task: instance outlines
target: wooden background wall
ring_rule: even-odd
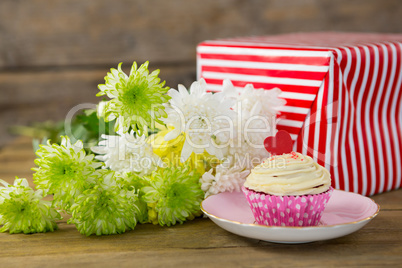
[[[12,137],[7,131],[9,126],[17,124],[29,124],[34,121],[55,120],[63,119],[69,110],[77,104],[87,102],[96,103],[97,84],[103,83],[103,78],[110,67],[115,67],[121,61],[127,69],[134,60],[140,63],[149,60],[151,69],[161,69],[161,77],[166,80],[168,86],[176,88],[178,83],[189,86],[195,78],[195,48],[199,42],[208,39],[253,35],[264,35],[306,31],[349,31],[402,33],[402,4],[400,0],[204,0],[120,0],[112,1],[100,0],[94,1],[86,0],[0,0],[0,147],[8,142]]]

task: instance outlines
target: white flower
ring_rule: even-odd
[[[284,105],[286,101],[280,98],[281,90],[277,88],[271,90],[259,89],[254,89],[253,84],[247,84],[239,95],[232,83],[228,80],[224,80],[223,87],[223,93],[226,98],[235,100],[235,104],[232,109],[237,112],[238,116],[235,125],[236,130],[233,142],[234,146],[230,147],[229,153],[236,165],[249,169],[256,165],[264,158],[268,157],[268,153],[264,148],[263,143],[266,137],[275,135],[276,131],[276,117],[279,107]]]
[[[109,168],[112,170],[123,173],[126,172],[133,172],[141,176],[145,175],[149,175],[152,171],[156,170],[158,166],[162,165],[160,158],[155,154],[153,152],[152,146],[145,141],[145,136],[140,136],[136,138],[133,131],[130,133],[122,133],[122,131],[118,131],[118,135],[104,135],[100,136],[105,140],[100,141],[98,145],[91,148],[92,151],[98,154],[95,158],[105,163],[105,168]]]
[[[173,89],[169,90],[168,95],[172,97],[167,106],[166,104],[166,111],[168,115],[164,122],[169,125],[173,126],[174,130],[169,133],[165,136],[165,140],[170,140],[175,138],[181,133],[185,133],[185,142],[181,154],[181,158],[184,162],[193,153],[200,154],[206,152],[221,159],[227,150],[232,139],[233,129],[233,121],[235,114],[231,109],[232,105],[232,101],[225,98],[223,93],[212,94],[207,92],[205,80],[201,80],[192,84],[189,91],[182,85],[178,85],[178,91]]]
[[[268,117],[274,117],[278,112],[278,108],[286,104],[285,100],[278,97],[282,91],[278,88],[274,88],[270,90],[262,89],[264,88],[255,89],[252,84],[247,84],[241,92],[240,90],[240,94],[237,94],[235,106],[233,108],[236,110],[242,111],[245,118],[257,115],[262,115]],[[225,80],[223,84],[223,92],[227,97],[231,98],[235,97],[234,96],[233,92],[237,92],[233,85],[229,80]]]
[[[233,166],[228,168],[221,164],[215,168],[208,171],[203,174],[200,180],[201,185],[201,189],[205,192],[205,197],[223,192],[227,192],[240,191],[242,186],[250,172],[249,170],[242,170],[242,168],[237,166]]]

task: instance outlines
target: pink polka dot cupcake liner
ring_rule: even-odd
[[[292,196],[277,196],[253,191],[243,186],[242,189],[247,199],[253,214],[257,223],[261,225],[276,226],[296,226],[300,227],[305,226],[312,226],[319,225],[323,212],[333,192],[333,188],[331,186],[326,192],[312,195]]]

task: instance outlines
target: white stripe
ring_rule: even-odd
[[[382,124],[385,128],[383,129],[386,135],[391,135],[389,127],[387,121],[387,112],[389,108],[389,103],[390,97],[392,90],[392,86],[395,78],[396,66],[395,47],[392,47],[392,54],[393,58],[392,59],[391,74],[390,78],[388,82],[388,86],[385,93],[385,98],[383,106],[382,115]],[[390,142],[390,139],[385,138],[386,149],[386,153],[388,166],[388,178],[385,178],[388,180],[388,184],[386,190],[391,190],[392,184],[393,178],[394,180],[393,169],[394,171],[393,163],[392,150]],[[384,45],[382,45],[383,49],[387,51],[388,51],[388,48]]]
[[[395,145],[396,155],[397,159],[394,159],[395,163],[400,163],[402,162],[401,151],[402,148],[399,147],[399,139],[402,138],[398,134],[397,127],[396,118],[398,118],[399,124],[399,126],[402,126],[402,104],[401,106],[398,114],[396,114],[396,107],[397,103],[401,100],[396,97],[395,97],[391,106],[391,112],[392,118],[391,116],[392,121],[390,121],[395,123],[393,124],[392,125],[392,130],[396,147]],[[395,180],[396,178],[396,183],[395,187],[397,188],[401,187],[401,183],[402,177],[401,165],[396,164],[396,173]],[[400,70],[397,84],[395,90],[398,90],[397,91],[395,95],[397,97],[401,90],[402,76],[402,70]],[[399,45],[401,52],[402,50],[402,45],[400,42]]]
[[[343,58],[342,53],[340,50],[341,49],[336,48],[334,49],[337,53],[337,62],[339,67],[342,60],[342,56]]]
[[[325,156],[325,166],[328,171],[330,171],[331,162],[331,158],[333,150],[331,147],[332,129],[333,119],[332,117],[333,105],[334,81],[334,54],[331,58],[329,72],[326,78],[330,80],[328,84],[329,86],[327,90],[328,91],[327,104],[325,110],[326,108],[327,116],[327,128],[326,143],[325,152],[323,152]]]
[[[306,114],[308,113],[310,109],[308,108],[303,108],[292,106],[283,106],[279,108],[279,111],[288,112],[293,113],[304,114],[308,115]]]
[[[315,121],[314,140],[313,154],[313,158],[316,162],[318,161],[319,143],[321,141],[320,134],[321,116],[323,105],[323,95],[325,88],[325,78],[318,92],[316,101],[317,103],[317,109],[315,113],[316,114]]]
[[[355,124],[355,120],[356,110],[354,106],[353,100],[355,95],[357,81],[359,77],[361,62],[360,51],[356,48],[358,47],[353,47],[356,52],[356,65],[351,86],[349,90],[350,90],[350,95],[352,104],[351,109],[351,114],[352,114],[349,126],[348,138],[351,146],[350,147],[350,153],[351,157],[350,158],[352,163],[353,179],[353,184],[354,192],[357,192],[358,185],[357,168],[357,163],[356,159],[357,155],[354,146],[357,141],[354,140],[353,136],[353,132]]]
[[[304,131],[303,138],[302,150],[302,154],[307,155],[307,153],[309,150],[309,145],[308,140],[310,133],[311,115],[311,109],[310,109],[306,117],[306,119],[304,122],[303,128],[302,130]]]
[[[274,47],[293,48],[299,48],[318,49],[316,48],[323,49],[329,49],[329,47],[306,45],[291,44],[285,43],[274,43],[268,39],[264,40],[258,39],[245,38],[247,39],[224,40],[208,40],[203,42],[204,44],[208,44],[229,45],[242,45],[266,47],[267,49],[271,49],[268,47]]]
[[[348,166],[346,161],[347,157],[345,146],[346,133],[347,125],[347,120],[349,116],[349,110],[350,96],[348,95],[347,82],[347,78],[349,74],[351,66],[351,54],[348,48],[344,47],[343,49],[346,51],[347,57],[346,55],[347,63],[344,74],[343,79],[345,87],[345,96],[346,100],[344,104],[345,104],[345,114],[343,124],[344,127],[342,133],[342,137],[341,148],[342,146],[341,155],[342,162],[344,181],[345,191],[349,191],[349,177]]]
[[[327,51],[320,51],[298,50],[274,49],[259,49],[251,48],[229,47],[205,46],[197,46],[197,53],[214,54],[239,55],[244,55],[267,56],[280,56],[303,57],[329,57],[331,52]]]
[[[342,72],[340,69],[340,64],[343,58],[342,53],[339,48],[334,48],[337,54],[337,66],[339,74],[338,75],[338,99],[336,104],[333,103],[333,98],[332,101],[332,109],[335,104],[337,106],[336,125],[335,133],[333,137],[334,141],[334,148],[330,148],[333,150],[333,158],[331,164],[334,167],[333,172],[334,170],[335,188],[339,189],[340,185],[339,177],[338,162],[338,158],[339,146],[338,148],[339,140],[339,134],[341,122],[340,123],[341,117],[341,108],[340,108],[342,104],[342,91],[343,87],[342,80]],[[332,81],[333,85],[335,85],[334,79],[335,80],[333,69],[332,70],[332,74],[331,76],[333,80]],[[332,123],[331,125],[331,131],[332,129]]]
[[[371,116],[375,116],[374,114],[370,114],[370,109],[372,106],[372,101],[373,95],[376,90],[375,86],[377,81],[379,65],[379,58],[378,49],[375,45],[370,46],[374,49],[374,67],[372,80],[368,95],[366,102],[366,108],[364,112],[366,129],[365,129],[367,137],[367,143],[369,151],[369,155],[373,157],[369,157],[370,163],[371,179],[370,177],[371,183],[371,189],[369,189],[368,195],[373,195],[375,191],[376,185],[376,171],[375,166],[376,168],[375,162],[373,142],[372,131],[373,131],[371,127],[370,120]]]
[[[287,70],[296,71],[317,72],[321,72],[325,73],[328,69],[328,66],[319,66],[300,64],[285,64],[281,63],[259,62],[244,61],[228,60],[204,59],[199,58],[199,63],[203,66],[225,67],[240,68],[258,69],[269,70]]]
[[[301,100],[305,100],[312,101],[315,99],[316,95],[314,94],[300,93],[292,92],[283,92],[278,96],[281,98],[292,99]],[[208,85],[207,83],[207,90],[211,91],[218,92],[222,91],[222,84],[213,84],[209,83]],[[234,86],[233,88],[239,93],[243,91],[244,89],[244,87],[238,87]],[[270,89],[265,89],[268,90]]]
[[[309,109],[309,111],[306,117],[303,127],[301,131],[303,131],[302,149],[302,153],[303,155],[307,155],[308,147],[309,146],[308,142],[310,126],[310,119],[311,109]]]
[[[385,178],[385,174],[384,165],[381,164],[381,162],[384,158],[384,154],[383,149],[381,143],[381,137],[379,129],[382,127],[382,123],[380,127],[379,118],[375,118],[378,120],[374,120],[375,127],[374,125],[374,127],[375,137],[377,145],[378,154],[377,156],[380,161],[379,169],[380,171],[380,184],[379,191],[380,193],[384,191]],[[379,88],[376,89],[379,93],[375,101],[374,107],[374,111],[373,116],[375,116],[379,115],[379,105],[381,100],[382,94],[380,93],[384,91],[384,84],[386,79],[386,75],[388,62],[387,51],[383,49],[383,55],[384,53],[383,62],[383,69],[382,76]]]
[[[302,100],[314,101],[316,96],[315,94],[300,93],[292,92],[284,92],[284,91],[278,96],[281,98],[291,99]],[[213,84],[209,83],[211,84],[207,84],[207,90],[211,91],[218,92],[222,91],[222,84]],[[234,89],[239,93],[243,91],[245,89],[242,87],[235,87],[234,85]]]
[[[338,91],[339,89],[338,98],[337,108],[336,127],[334,141],[334,159],[333,159],[335,183],[335,188],[339,189],[340,186],[339,175],[338,154],[340,150],[339,147],[339,141],[340,133],[341,121],[342,119],[341,114],[343,107],[343,103],[342,102],[343,98],[342,93],[343,95],[342,71],[340,70],[339,63],[339,57],[343,57],[341,55],[341,51],[337,48],[338,58]]]
[[[293,141],[297,139],[298,135],[296,134],[290,134],[291,137]]]
[[[282,92],[279,96],[279,97],[289,99],[303,100],[314,101],[316,97],[316,95],[314,94],[298,93],[292,92]]]
[[[303,125],[303,121],[292,120],[288,119],[279,119],[277,125],[287,126],[301,128]]]
[[[197,82],[201,77],[201,59],[200,55],[197,54],[196,66],[197,66],[196,72]]]
[[[298,142],[298,141],[297,137],[294,139],[292,138],[294,142],[293,145],[293,151],[297,152]],[[295,135],[297,136],[299,135]]]
[[[362,122],[361,118],[363,113],[362,108],[362,102],[363,96],[365,92],[368,78],[370,63],[370,55],[367,46],[362,46],[365,52],[365,57],[366,61],[365,68],[363,74],[363,80],[360,89],[358,89],[358,95],[356,107],[356,113],[357,117],[356,122],[356,128],[358,139],[359,156],[361,161],[362,178],[362,190],[361,194],[366,196],[367,192],[367,182],[366,178],[368,178],[366,161],[365,152],[364,150],[365,146],[363,139]],[[355,46],[355,50],[361,52]]]
[[[235,74],[230,73],[208,72],[203,72],[202,75],[204,78],[217,79],[227,79],[235,81],[257,82],[264,83],[278,84],[291,85],[308,86],[312,86],[316,87],[320,86],[322,81],[320,80],[295,79],[291,78],[282,78],[262,76],[253,75]]]

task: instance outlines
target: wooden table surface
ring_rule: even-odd
[[[182,267],[191,265],[197,267],[279,267],[288,266],[292,267],[359,266],[381,267],[385,266],[402,267],[402,189],[372,197],[381,207],[379,215],[359,231],[337,239],[312,243],[292,245],[270,243],[241,237],[225,231],[206,218],[200,218],[174,227],[162,227],[149,224],[139,225],[134,230],[118,235],[85,237],[76,230],[74,225],[68,225],[65,218],[58,223],[59,229],[52,233],[35,234],[31,235],[0,233],[0,267],[18,267],[35,266],[48,267],[61,266],[112,267],[116,266],[155,267]],[[32,184],[32,171],[34,156],[29,138],[19,138],[0,151],[0,178],[12,183],[15,176],[26,177]]]

